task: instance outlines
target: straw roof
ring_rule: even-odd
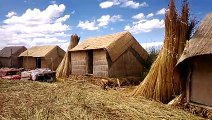
[[[112,61],[114,61],[123,53],[130,47],[133,47],[139,54],[142,58],[146,60],[148,56],[148,54],[144,48],[142,48],[142,47],[131,34],[130,32],[126,31],[117,33],[114,34],[110,34],[108,35],[91,38],[89,38],[86,40],[82,42],[72,49],[69,51],[77,51],[88,50],[103,49],[107,50],[109,54]]]
[[[182,62],[188,58],[189,58],[200,55],[212,54],[212,13],[209,13],[204,19],[196,31],[194,35],[190,41],[187,44],[185,48],[183,53],[178,62],[178,64]]]
[[[12,51],[12,55],[14,55],[20,50],[25,51],[26,49],[26,47],[22,46],[11,46],[7,47],[4,47],[0,52],[0,57],[7,57],[7,58],[11,57],[11,49]],[[20,53],[19,52],[19,54],[20,54]]]
[[[24,56],[39,57],[46,57],[53,49],[58,48],[60,47],[57,46],[32,46],[34,47],[30,48],[18,56],[20,56],[20,57]],[[63,53],[64,55],[64,50]],[[63,52],[58,52],[61,53]]]

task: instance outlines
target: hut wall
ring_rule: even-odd
[[[94,50],[93,53],[93,74],[94,76],[98,76],[107,77],[108,75],[108,63],[107,58],[106,51],[102,49],[103,50]]]
[[[57,50],[57,47],[54,47],[51,51],[50,50],[46,56],[44,57],[50,59],[56,59],[54,58],[58,57],[59,54]]]
[[[211,60],[212,62],[212,56],[210,55],[206,55],[202,56],[194,57],[192,60],[192,70],[191,75],[190,92],[190,101],[196,103],[204,105],[211,106],[212,108],[212,79],[211,81],[212,75],[212,67],[209,66],[212,66]]]
[[[63,58],[59,57],[54,59],[50,58],[41,58],[41,68],[47,68],[52,69],[53,67],[53,70],[57,70],[56,69],[59,64],[60,61],[61,63],[61,59]],[[27,57],[24,57],[23,60],[23,68],[28,69],[36,69],[36,58],[32,57],[28,57],[28,63],[27,61]]]
[[[56,70],[56,68],[55,67],[59,65],[55,64],[55,62],[56,64],[55,59],[57,59],[58,55],[57,51],[57,47],[56,47],[50,51],[44,58],[41,58],[41,68],[48,68],[52,70]]]
[[[0,57],[0,65],[2,65],[2,67],[10,67],[11,65],[11,59],[9,58],[4,57]]]
[[[86,59],[87,61],[86,56],[86,51],[74,51],[76,52],[71,52],[71,62],[72,68],[71,73],[77,75],[85,75],[87,70],[86,63],[87,63]]]
[[[23,61],[22,57],[18,57],[20,54],[27,50],[25,47],[22,47],[22,48],[18,50],[14,55],[13,53],[12,60],[12,64],[13,62],[12,67],[18,67],[16,68],[22,67],[23,63]]]
[[[41,68],[47,68],[52,69],[54,65],[53,64],[53,58],[41,58]]]
[[[13,51],[14,53],[13,52],[11,56],[11,49],[12,49],[14,48],[10,48],[9,51],[6,51],[5,52],[10,54],[9,57],[2,57],[4,56],[0,57],[0,64],[4,67],[13,67],[17,68],[22,66],[22,59],[18,57],[21,53],[25,51],[26,49],[27,48],[23,47],[21,48],[16,51],[17,50]],[[7,56],[9,55],[5,55]]]
[[[53,70],[56,70],[58,66],[62,60],[64,56],[64,52],[65,53],[61,48],[57,47],[56,47],[48,53],[44,59],[42,59],[41,63],[41,67],[44,68],[49,68]]]
[[[35,61],[36,63],[35,58],[31,57],[26,58],[28,57],[23,57],[23,68],[28,69],[35,69],[36,67]]]
[[[51,57],[53,58],[41,58],[41,68],[48,68],[55,71],[62,60],[63,58],[60,56],[59,56],[55,58]]]
[[[22,66],[22,60],[23,62],[22,58],[16,57],[16,56],[12,58],[12,67],[19,68]]]
[[[62,56],[59,56],[53,60],[53,70],[56,70],[57,68],[61,62],[63,58]]]
[[[3,67],[13,67],[17,68],[22,66],[22,63],[21,58],[15,57],[14,56],[11,60],[11,56],[10,58],[2,57],[0,59],[0,63],[2,66]]]
[[[133,48],[130,48],[126,51],[113,63],[112,64],[109,69],[109,77],[141,77],[141,74],[144,69],[143,65],[142,64],[136,57],[132,52],[131,49]]]

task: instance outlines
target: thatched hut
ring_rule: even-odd
[[[0,66],[3,67],[17,67],[17,68],[22,66],[22,60],[19,58],[18,57],[20,54],[26,50],[26,47],[22,46],[7,46],[9,47],[4,47],[0,52]]]
[[[64,56],[65,52],[65,51],[58,46],[35,46],[31,48],[30,48],[21,54],[20,57],[23,58],[23,68],[27,69],[44,68],[48,68],[52,70],[56,70],[56,69],[62,60]]]
[[[93,74],[94,76],[111,77],[133,77],[133,78],[142,76],[141,75],[141,74],[144,70],[145,61],[147,60],[148,54],[145,49],[141,46],[131,34],[131,33],[130,33],[126,31],[118,33],[117,33],[88,39],[78,44],[77,46],[70,50],[71,56],[71,62],[72,68],[71,73],[73,74],[80,75]]]
[[[209,14],[202,22],[199,27],[194,34],[191,40],[187,43],[182,55],[179,60],[177,65],[175,69],[175,73],[174,75],[175,79],[180,79],[182,82],[184,86],[183,86],[186,91],[186,98],[187,102],[189,102],[203,105],[212,107],[212,66],[212,35],[212,14]]]

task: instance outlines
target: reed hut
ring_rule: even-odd
[[[17,68],[22,66],[22,61],[18,56],[27,49],[25,48],[27,47],[21,46],[7,46],[9,47],[4,47],[0,52],[0,66],[3,67],[13,67]]]
[[[176,66],[175,71],[175,76],[174,74],[175,79],[179,79],[182,81],[184,89],[186,92],[186,98],[187,102],[195,103],[198,104],[212,107],[212,66],[212,35],[212,15],[210,12],[202,22],[199,27],[198,27],[191,40],[187,43],[182,55],[179,60]]]
[[[141,73],[144,71],[145,65],[148,55],[147,51],[141,46],[131,34],[130,32],[125,31],[123,32],[117,33],[98,37],[90,38],[86,40],[85,40],[72,49],[70,50],[71,56],[71,62],[72,68],[71,73],[73,74],[80,75],[84,75],[91,74],[95,76],[110,77],[138,78],[141,77]]]
[[[44,68],[48,68],[52,70],[56,70],[56,69],[62,60],[65,54],[65,51],[58,46],[35,46],[31,48],[30,48],[21,54],[20,54],[19,58],[20,56],[23,60],[23,68],[27,69]]]

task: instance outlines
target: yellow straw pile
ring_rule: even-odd
[[[71,40],[69,45],[68,48],[68,49],[62,61],[58,67],[56,71],[56,74],[57,80],[63,80],[63,78],[68,78],[71,73],[71,62],[70,57],[69,50],[73,48],[78,44],[80,37],[79,37],[75,34],[71,36]]]
[[[177,13],[174,0],[170,0],[170,4],[169,7],[166,12],[165,19],[165,37],[164,41],[163,46],[157,58],[151,67],[151,68],[148,74],[142,83],[137,87],[133,93],[134,96],[140,95],[145,97],[148,98],[163,102],[163,103],[167,103],[178,94],[181,92],[181,82],[179,81],[174,81],[173,78],[173,71],[177,61],[180,56],[181,55],[185,45],[187,39],[188,40],[189,39],[191,32],[192,29],[190,29],[192,26],[194,21],[189,22],[189,18],[188,17],[189,15],[188,2],[186,1],[183,2],[182,12],[181,16],[177,14]]]

